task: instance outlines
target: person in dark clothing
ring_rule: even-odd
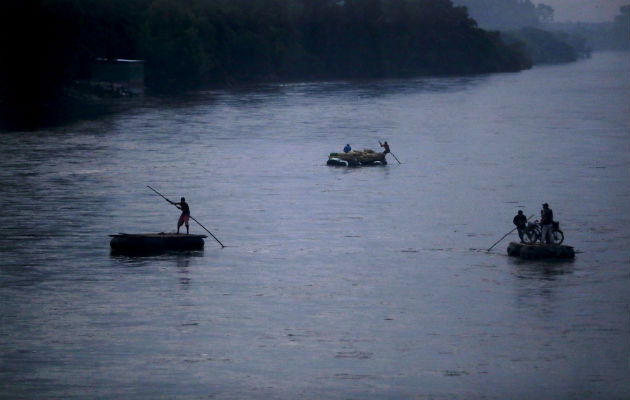
[[[180,227],[185,224],[188,235],[189,233],[189,228],[190,210],[189,206],[186,202],[184,197],[182,197],[180,202],[176,203],[177,202],[170,202],[182,211],[182,213],[178,219],[177,228],[177,234],[179,234]]]
[[[344,148],[344,150],[343,148],[344,153],[349,153],[351,151],[351,147],[348,143]]]
[[[541,220],[540,220],[542,235],[541,242],[546,243],[553,244],[554,242],[552,231],[553,225],[553,211],[549,207],[548,203],[544,203],[541,212]]]
[[[381,147],[383,147],[385,149],[383,153],[385,154],[390,153],[390,148],[387,141],[386,141],[382,143],[379,142]]]
[[[518,233],[521,243],[523,243],[523,236],[525,232],[526,229],[527,219],[522,210],[519,210],[517,214],[514,218],[513,221],[514,225],[516,225]]]

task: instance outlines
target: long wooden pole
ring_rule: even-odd
[[[223,248],[225,247],[214,235],[197,220],[194,217],[190,216],[190,218],[198,224],[214,238],[221,246]],[[172,204],[172,205],[176,205],[173,202],[164,196],[156,190],[150,186],[148,184],[147,187],[163,198],[168,202]]]
[[[401,163],[395,155],[390,151],[390,153],[396,160],[400,165]]]
[[[389,154],[391,154],[396,160],[400,165],[401,163],[397,157],[390,151]],[[379,144],[382,145],[381,141],[379,139]]]
[[[517,226],[506,234],[489,248],[487,251],[488,252],[499,243],[506,237],[517,229],[518,229],[518,226]],[[535,216],[533,215],[531,215],[531,216],[527,218],[527,221],[533,217]]]

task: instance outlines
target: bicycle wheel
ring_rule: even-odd
[[[563,232],[560,230],[553,230],[552,232],[554,243],[558,245],[563,243],[564,237]]]
[[[523,236],[523,242],[526,244],[535,244],[538,239],[538,235],[535,229],[529,229],[527,230],[526,230]]]

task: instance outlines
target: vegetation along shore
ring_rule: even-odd
[[[465,7],[449,0],[109,0],[23,0],[3,3],[0,7],[0,46],[4,54],[0,69],[0,126],[32,128],[59,114],[64,107],[87,101],[77,94],[94,75],[98,60],[143,60],[143,81],[148,91],[161,93],[256,82],[334,79],[361,79],[502,72],[513,72],[532,67],[533,58],[518,35],[505,36],[498,31],[481,29]]]

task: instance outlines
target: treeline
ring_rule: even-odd
[[[454,0],[455,4],[465,6],[468,10],[471,16],[478,22],[479,26],[485,29],[492,29],[504,31],[518,29],[525,27],[537,27],[541,24],[554,21],[554,10],[551,6],[541,3],[535,5],[529,0]]]
[[[522,44],[525,51],[532,60],[534,64],[550,64],[572,62],[584,57],[590,57],[590,49],[586,43],[586,39],[577,35],[572,35],[560,31],[552,32],[530,27],[517,30],[501,33],[507,43]]]
[[[610,22],[593,23],[575,22],[558,23],[545,25],[545,29],[565,32],[571,35],[585,38],[587,46],[595,51],[600,50],[609,50],[626,51],[630,49],[630,6],[622,6],[619,10],[619,14]]]
[[[523,48],[535,64],[542,64],[574,61],[580,57],[589,56],[592,51],[603,50],[627,50],[630,46],[630,6],[622,6],[614,20],[600,23],[570,22],[560,23],[554,22],[554,8],[542,3],[535,4],[529,0],[453,0],[455,4],[465,6],[481,28],[486,29],[500,30],[508,43],[519,42],[523,44]]]
[[[457,7],[449,0],[26,0],[2,2],[0,6],[0,50],[3,54],[0,69],[0,111],[3,117],[26,112],[23,118],[42,110],[28,109],[49,106],[72,81],[89,78],[95,58],[128,58],[145,60],[145,77],[147,88],[158,91],[190,89],[225,84],[269,80],[285,80],[400,77],[418,75],[470,74],[503,71],[516,71],[530,67],[531,63],[518,46],[505,44],[498,33],[481,30],[463,7]]]
[[[455,3],[466,7],[471,15],[482,28],[500,30],[505,41],[513,45],[520,44],[523,50],[534,64],[550,64],[576,61],[578,58],[590,55],[590,49],[586,43],[586,39],[580,35],[572,34],[549,28],[553,25],[554,15],[554,8],[543,3],[535,4],[529,0],[454,0]]]

